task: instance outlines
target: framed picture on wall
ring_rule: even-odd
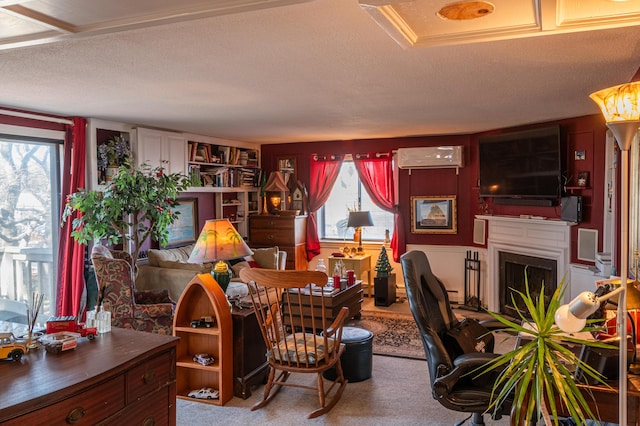
[[[457,233],[457,223],[456,196],[411,196],[411,233],[417,233],[446,234],[453,234]]]
[[[182,246],[193,243],[197,240],[199,231],[198,226],[199,226],[197,212],[197,198],[191,198],[187,199],[179,199],[177,205],[171,209],[178,214],[174,222],[168,226],[168,241],[166,247],[173,247]]]

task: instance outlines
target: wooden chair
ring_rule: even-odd
[[[348,307],[343,307],[333,322],[328,324],[327,316],[331,313],[325,307],[325,296],[317,297],[317,293],[311,293],[307,284],[315,283],[321,286],[327,283],[327,275],[322,272],[313,271],[273,270],[257,268],[245,268],[239,273],[244,283],[254,282],[258,291],[251,291],[251,298],[267,349],[266,356],[270,366],[270,370],[263,400],[253,406],[252,411],[264,407],[273,399],[283,386],[289,386],[310,389],[317,389],[321,407],[309,414],[308,418],[318,417],[328,412],[338,402],[348,382],[344,377],[340,361],[340,357],[346,346],[341,343],[343,324],[349,313]],[[286,382],[291,373],[317,373],[316,386],[308,386]],[[322,372],[334,367],[337,374],[336,380],[326,390]],[[285,316],[288,324],[300,324],[293,328],[285,325]],[[280,372],[276,378],[276,371]]]

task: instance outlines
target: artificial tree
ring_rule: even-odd
[[[179,212],[171,210],[177,203],[178,194],[189,187],[189,179],[184,175],[175,173],[167,174],[161,166],[153,168],[146,163],[136,167],[127,160],[119,169],[117,173],[103,190],[81,190],[68,196],[62,218],[63,223],[76,212],[81,213],[72,222],[71,237],[81,244],[87,244],[91,241],[113,245],[123,243],[124,250],[130,252],[134,260],[138,258],[141,246],[150,237],[159,242],[162,247],[168,242],[168,226],[174,222]]]
[[[376,277],[389,277],[390,273],[393,269],[390,264],[388,256],[386,250],[385,246],[381,246],[381,251],[377,260],[375,268],[376,272]]]

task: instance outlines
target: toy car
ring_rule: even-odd
[[[81,336],[86,337],[90,340],[93,340],[97,334],[97,328],[88,326],[84,323],[78,323],[76,317],[77,316],[62,316],[60,317],[50,317],[47,322],[46,329],[46,334],[51,334],[65,331],[79,333]]]
[[[200,354],[196,354],[193,358],[193,362],[194,361],[206,366],[207,365],[213,364],[215,362],[214,357],[206,353],[198,353]]]
[[[194,390],[188,393],[188,396],[192,398],[201,399],[218,399],[219,395],[219,391],[212,388],[206,387],[205,387],[198,390]]]
[[[11,332],[4,332],[0,334],[0,359],[4,359],[7,358],[15,361],[19,361],[24,353],[27,351],[26,344],[19,342]]]
[[[195,328],[202,327],[210,328],[214,326],[214,321],[212,317],[208,316],[204,316],[199,319],[198,319],[191,321],[191,327]]]

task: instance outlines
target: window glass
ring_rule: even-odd
[[[349,210],[357,210],[359,205],[361,211],[370,211],[374,226],[363,228],[363,241],[383,241],[387,230],[389,231],[389,237],[393,232],[393,214],[382,210],[375,205],[362,185],[353,162],[344,160],[330,196],[325,204],[318,212],[318,225],[320,237],[324,239],[353,240],[354,228],[347,228]]]
[[[57,245],[60,225],[59,219],[60,177],[59,160],[62,149],[61,141],[56,141],[0,135],[0,297],[31,304],[34,292],[44,297],[39,319],[47,317],[55,312],[55,293]],[[12,320],[10,311],[2,311],[0,320]],[[14,322],[20,322],[21,316],[16,314]]]

